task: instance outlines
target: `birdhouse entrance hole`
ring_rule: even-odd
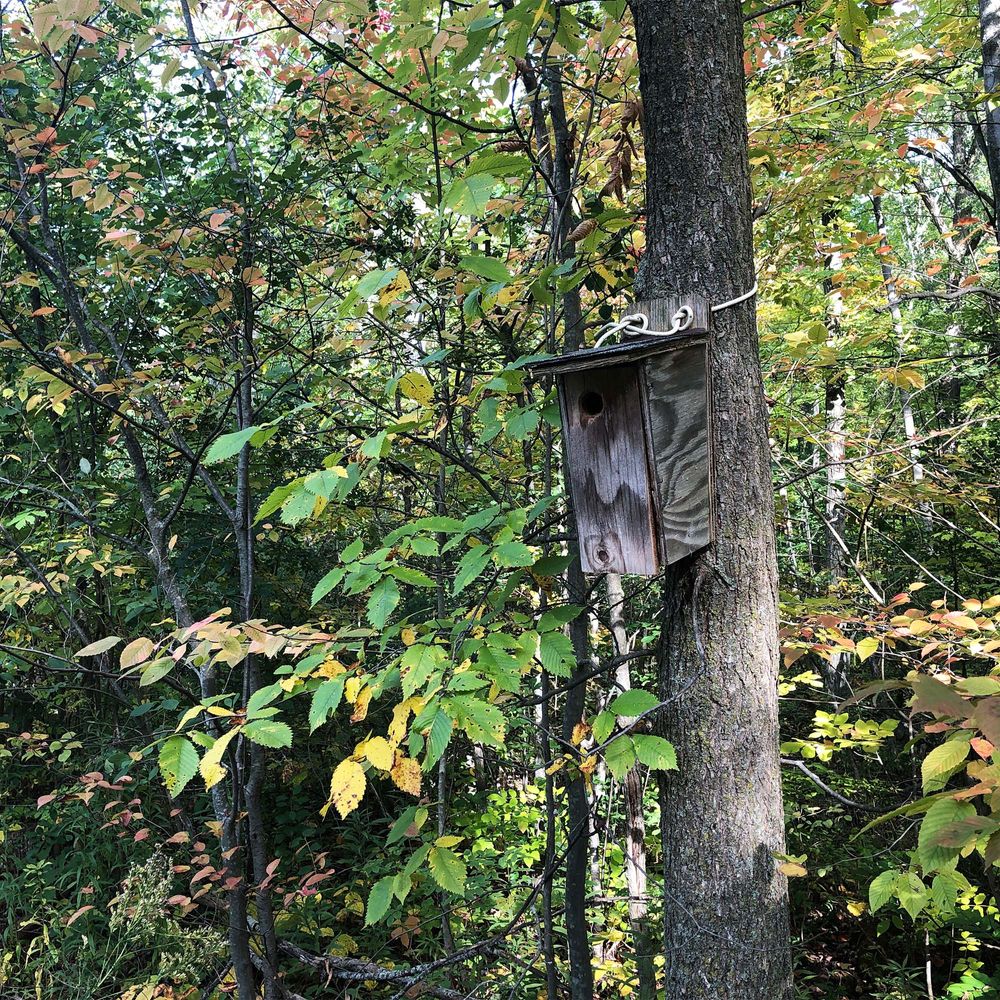
[[[580,397],[580,409],[586,415],[592,417],[598,416],[604,409],[604,398],[599,392],[593,391],[585,391]]]

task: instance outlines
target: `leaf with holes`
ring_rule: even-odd
[[[440,887],[446,891],[458,895],[463,895],[467,878],[467,870],[464,861],[451,849],[444,847],[432,847],[429,853],[428,861],[432,876]]]
[[[321,815],[325,817],[330,805],[334,805],[343,820],[358,807],[366,789],[366,778],[364,770],[360,764],[350,759],[346,759],[339,764],[332,774],[328,801],[321,810]]]
[[[639,735],[634,737],[634,743],[637,756],[640,762],[644,764],[652,770],[678,770],[676,754],[674,746],[664,738],[652,735]]]
[[[176,797],[185,787],[198,771],[199,756],[193,744],[184,736],[171,736],[160,748],[158,762],[170,797]]]
[[[292,745],[292,732],[289,726],[283,722],[270,719],[261,719],[247,723],[243,730],[246,737],[256,744],[270,748],[284,748]]]

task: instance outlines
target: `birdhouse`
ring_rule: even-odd
[[[646,316],[649,331],[671,331],[680,305],[689,307],[693,317],[685,331],[667,336],[640,336],[612,346],[581,350],[531,366],[534,372],[556,378],[563,426],[565,474],[576,517],[582,566],[586,573],[626,573],[649,576],[712,543],[715,531],[711,420],[710,311],[707,302],[687,298],[638,301],[629,312]]]

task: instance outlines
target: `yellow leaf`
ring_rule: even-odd
[[[409,646],[413,645],[416,641],[417,637],[416,632],[411,628],[408,627],[401,630],[401,638],[404,645]]]
[[[861,901],[852,901],[848,903],[848,910],[853,916],[858,917],[862,916],[868,908],[866,903]]]
[[[803,877],[807,875],[808,871],[803,865],[793,862],[785,862],[778,866],[778,871],[790,878],[799,877]]]
[[[367,716],[369,705],[371,701],[373,693],[371,687],[365,687],[358,695],[354,703],[354,711],[351,717],[351,722],[358,722],[363,721]]]
[[[417,402],[423,406],[428,406],[433,400],[433,388],[428,378],[420,372],[410,372],[399,380],[398,386],[399,390],[404,396]]]
[[[394,743],[398,744],[406,737],[407,723],[411,709],[414,708],[414,699],[410,698],[399,704],[393,707],[392,720],[388,728],[389,739]]]
[[[375,767],[382,771],[390,771],[393,765],[394,755],[394,749],[384,737],[375,737],[364,743],[364,755]]]
[[[856,652],[860,662],[864,662],[874,654],[879,647],[880,643],[879,639],[875,637],[869,636],[858,641],[856,645]]]
[[[966,615],[958,613],[951,613],[945,616],[945,621],[958,628],[969,630],[979,630],[979,625],[973,619]]]
[[[358,676],[351,676],[345,683],[344,695],[347,701],[353,704],[357,699],[361,684],[361,678]]]
[[[339,764],[332,774],[330,789],[329,800],[320,812],[324,817],[331,804],[335,806],[342,819],[346,817],[357,808],[364,794],[366,786],[365,772],[360,764],[350,759],[346,759]]]
[[[205,782],[206,789],[210,789],[227,775],[227,769],[221,765],[222,757],[228,745],[239,732],[239,728],[232,728],[217,740],[213,746],[205,753],[199,765],[199,770]]]
[[[391,777],[398,788],[415,796],[419,796],[421,791],[421,772],[419,764],[416,760],[409,758],[400,758],[391,769]]]
[[[346,668],[338,660],[333,659],[324,661],[313,673],[314,676],[329,678],[333,678],[346,672]]]
[[[591,727],[584,722],[579,722],[573,727],[572,738],[572,744],[578,746],[588,737],[591,731]]]

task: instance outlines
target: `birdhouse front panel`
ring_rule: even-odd
[[[566,470],[575,509],[582,566],[585,573],[628,573],[654,576],[658,569],[653,493],[646,451],[641,367],[635,364],[569,372],[562,376],[560,398],[566,450]]]

